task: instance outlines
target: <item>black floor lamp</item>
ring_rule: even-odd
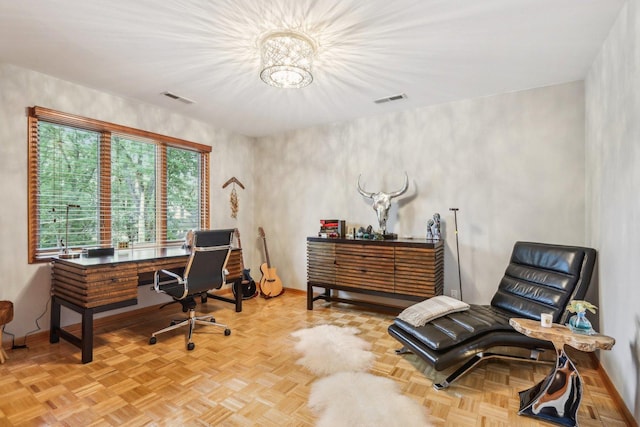
[[[458,231],[457,218],[457,214],[458,208],[450,208],[449,210],[454,212],[455,235],[456,239],[457,264],[458,269],[459,283],[460,300],[463,301],[462,289],[461,276],[460,259],[459,252]]]

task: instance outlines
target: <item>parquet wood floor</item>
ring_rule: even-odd
[[[435,372],[413,355],[397,356],[393,351],[400,346],[385,331],[394,316],[339,304],[331,306],[317,302],[313,311],[306,311],[306,296],[300,292],[289,291],[280,297],[268,300],[257,298],[245,301],[242,313],[234,313],[232,305],[213,300],[198,308],[203,312],[213,312],[217,320],[228,325],[233,332],[227,337],[217,328],[198,328],[195,334],[196,350],[186,351],[183,329],[160,335],[156,346],[147,345],[150,333],[167,325],[170,319],[184,316],[178,305],[143,310],[135,316],[120,315],[112,320],[97,320],[93,363],[80,364],[80,351],[63,340],[57,344],[49,344],[44,335],[28,337],[28,349],[8,351],[10,360],[0,367],[0,426],[313,426],[316,417],[307,407],[308,393],[316,377],[294,362],[299,358],[293,350],[294,340],[290,335],[293,331],[326,323],[359,328],[364,339],[370,342],[377,359],[371,373],[392,378],[399,384],[403,393],[426,407],[435,426],[543,426],[548,424],[518,416],[518,392],[541,380],[549,371],[550,365],[499,361],[488,361],[445,391],[434,391],[431,386],[433,378],[440,380],[448,372]],[[624,426],[622,412],[608,393],[601,378],[588,357],[573,354],[586,386],[579,416],[581,426]]]

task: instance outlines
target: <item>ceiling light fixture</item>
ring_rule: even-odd
[[[301,88],[310,84],[314,80],[311,72],[312,62],[315,51],[315,45],[312,39],[302,33],[291,31],[280,31],[266,35],[261,41],[262,70],[260,74],[261,79],[269,85],[281,88]]]

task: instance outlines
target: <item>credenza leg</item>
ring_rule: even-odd
[[[312,286],[309,282],[307,285],[307,310],[313,310],[313,284]]]

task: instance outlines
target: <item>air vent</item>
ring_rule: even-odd
[[[407,98],[407,95],[403,93],[395,95],[394,95],[387,97],[381,98],[374,100],[374,103],[379,104],[385,103],[393,101],[396,101]]]
[[[182,97],[170,92],[163,92],[162,95],[163,95],[174,100],[177,100],[186,104],[193,104],[196,102],[192,100],[184,97]]]

